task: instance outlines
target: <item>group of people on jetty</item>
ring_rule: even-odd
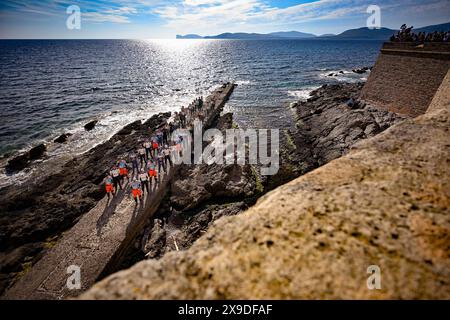
[[[413,42],[417,43],[432,42],[450,42],[450,31],[437,31],[429,33],[421,32],[417,34],[412,31],[413,26],[409,27],[405,24],[403,24],[400,29],[397,33],[391,36],[390,41],[393,42]]]
[[[142,200],[144,191],[149,195],[153,187],[157,186],[162,174],[168,173],[169,169],[173,166],[174,160],[182,155],[182,149],[183,137],[174,135],[176,129],[191,129],[195,119],[203,121],[210,111],[215,107],[214,103],[205,106],[202,97],[196,99],[186,108],[183,106],[179,112],[175,112],[174,116],[161,128],[144,140],[137,150],[131,152],[126,156],[119,158],[116,163],[112,166],[104,182],[108,200],[112,196],[114,197],[119,189],[123,191],[126,179],[131,187],[131,193],[136,203]]]

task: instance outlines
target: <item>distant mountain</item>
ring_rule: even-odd
[[[367,27],[361,28],[348,30],[342,33],[330,38],[337,39],[359,39],[382,40],[387,40],[394,34],[399,30],[388,29],[390,28],[372,29],[368,29]],[[446,31],[450,31],[450,22],[448,23],[428,26],[417,29],[413,28],[413,32],[417,33],[421,32],[425,32]]]
[[[374,29],[370,29],[366,27],[356,29],[352,29],[345,31],[338,35],[330,34],[326,34],[319,36],[312,34],[295,31],[279,32],[275,32],[267,34],[251,33],[224,33],[213,36],[207,36],[203,37],[195,34],[189,34],[184,36],[180,35],[175,36],[178,39],[239,39],[244,40],[261,39],[316,39],[314,38],[325,40],[327,39],[332,40],[383,40],[387,41],[397,30],[386,28]],[[450,31],[450,22],[442,24],[413,29],[415,33],[421,32]]]
[[[193,34],[189,34],[187,35],[176,35],[176,39],[203,39],[203,37],[199,35]]]
[[[287,32],[277,32],[269,33],[269,35],[278,37],[287,38],[299,39],[308,38],[314,38],[317,36],[315,35],[310,33],[306,33],[295,31],[291,31]]]
[[[428,33],[438,31],[450,31],[450,22],[447,23],[429,26],[424,27],[416,29],[414,27],[413,31],[416,33],[420,32],[424,32]]]
[[[281,38],[273,35],[272,35],[253,33],[222,33],[222,34],[214,36],[206,36],[202,38],[207,39],[236,39],[242,40],[263,39],[276,39]]]
[[[386,28],[374,29],[370,29],[366,27],[362,27],[364,28],[353,29],[345,31],[342,33],[330,38],[335,39],[352,39],[357,40],[355,39],[362,40],[387,40],[397,31],[390,29]]]
[[[204,37],[194,34],[184,35],[186,36],[180,35],[175,36],[178,39],[230,39],[247,40],[260,39],[258,40],[267,39],[302,39],[313,38],[317,37],[313,34],[306,33],[295,31],[291,31],[287,32],[275,32],[267,34],[251,33],[223,33],[218,35],[210,36],[204,36]]]
[[[333,37],[337,35],[334,34],[323,34],[319,36],[317,37]]]

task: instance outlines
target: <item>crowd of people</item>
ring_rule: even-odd
[[[186,108],[183,106],[180,111],[175,113],[172,119],[143,142],[137,150],[129,153],[128,156],[119,158],[113,166],[105,179],[105,190],[109,199],[115,196],[118,190],[124,189],[125,179],[131,187],[131,193],[136,203],[142,200],[144,192],[151,193],[152,187],[156,188],[162,174],[168,173],[169,169],[173,166],[174,159],[182,155],[182,148],[183,136],[172,136],[177,129],[192,129],[193,123],[196,118],[203,121],[215,104],[211,104],[208,109],[204,107],[203,96],[196,99],[193,103]]]
[[[450,42],[450,31],[442,31],[438,32],[438,31],[428,33],[422,32],[417,33],[417,34],[413,32],[413,26],[407,28],[406,24],[403,24],[400,29],[397,33],[391,36],[390,41],[393,42],[414,42],[418,43],[431,42]]]

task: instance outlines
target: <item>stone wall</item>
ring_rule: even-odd
[[[425,45],[419,46],[413,43],[385,43],[373,69],[362,92],[361,98],[382,108],[401,114],[407,115],[413,117],[424,114],[437,90],[450,67],[450,44],[446,43],[426,43]]]

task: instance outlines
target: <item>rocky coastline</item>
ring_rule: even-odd
[[[301,120],[298,132],[290,132],[291,137],[302,133],[306,139],[306,149],[315,161],[310,166],[319,165],[335,157],[342,151],[344,155],[264,195],[246,213],[217,220],[207,232],[186,251],[166,253],[162,258],[143,261],[126,270],[114,274],[98,283],[79,298],[84,299],[366,299],[449,299],[449,262],[448,258],[449,228],[449,150],[448,137],[450,120],[449,107],[450,72],[449,72],[425,114],[415,118],[401,118],[384,112],[380,114],[362,101],[345,102],[348,94],[326,95],[330,88],[325,86],[313,94],[310,101],[293,106]],[[370,290],[367,280],[369,268],[375,266],[379,268],[381,275],[381,290]],[[308,124],[329,123],[330,127],[308,128]],[[350,88],[345,85],[333,89],[341,93]],[[347,126],[352,131],[344,133],[339,130]],[[319,136],[311,135],[312,130],[319,130]],[[290,154],[301,154],[300,150],[292,150]],[[338,112],[328,109],[331,103]],[[296,145],[294,140],[290,144],[292,149]],[[305,165],[298,170],[309,170]],[[159,222],[155,229],[162,230]],[[330,122],[332,113],[335,120]],[[384,130],[392,122],[392,127]]]
[[[238,215],[254,205],[259,198],[271,190],[313,170],[347,153],[353,145],[361,140],[373,137],[405,118],[388,111],[379,110],[358,99],[364,83],[350,84],[326,85],[312,92],[308,101],[299,101],[291,105],[296,121],[296,130],[285,130],[281,142],[280,171],[275,176],[262,177],[257,174],[258,169],[248,165],[242,167],[237,165],[218,165],[182,166],[175,177],[164,203],[142,233],[135,241],[134,249],[129,252],[129,259],[118,270],[126,268],[143,259],[159,259],[169,252],[186,250],[212,226],[221,217]],[[232,114],[224,114],[214,126],[222,131],[233,126]]]
[[[22,187],[8,186],[0,190],[0,295],[19,277],[29,270],[33,264],[37,262],[47,250],[51,249],[61,234],[75,224],[81,216],[95,206],[97,202],[105,196],[102,182],[115,159],[135,149],[149,134],[165,124],[171,113],[162,113],[152,117],[145,122],[137,121],[126,126],[106,142],[95,147],[88,152],[65,163],[60,169],[41,175],[36,179],[31,179]]]
[[[404,118],[387,111],[380,111],[358,99],[362,86],[361,84],[341,84],[324,86],[312,92],[308,101],[298,101],[291,106],[296,122],[296,129],[284,130],[281,139],[281,168],[275,176],[261,177],[253,166],[221,165],[180,166],[164,201],[157,212],[138,237],[126,260],[117,270],[126,268],[143,259],[159,259],[172,251],[188,250],[220,217],[240,214],[256,203],[259,197],[271,190],[343,155],[357,142],[376,135]],[[167,113],[154,116],[143,123],[139,121],[129,124],[106,142],[64,165],[58,173],[42,177],[38,180],[30,182],[26,189],[17,190],[13,187],[5,187],[0,194],[0,257],[0,294],[37,261],[57,240],[60,234],[75,224],[82,215],[91,209],[104,195],[101,183],[113,160],[134,149],[150,131],[154,131],[166,122],[171,115]],[[232,113],[220,116],[212,126],[224,130],[233,127]]]

